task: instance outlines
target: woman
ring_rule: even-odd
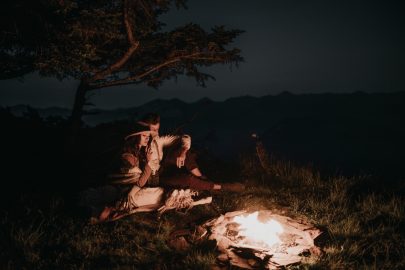
[[[147,126],[136,123],[133,131],[130,135],[126,136],[116,167],[115,172],[109,176],[113,184],[86,191],[82,196],[81,204],[91,209],[92,222],[99,222],[114,219],[119,216],[122,216],[136,208],[143,205],[160,200],[164,190],[157,188],[145,188],[155,186],[155,183],[150,182],[152,169],[149,164],[151,157],[151,153],[147,146],[152,133]]]
[[[147,126],[136,123],[134,131],[129,135],[125,137],[125,142],[120,153],[119,163],[116,169],[117,173],[111,174],[109,176],[114,184],[127,185],[132,185],[134,184],[140,187],[147,185],[152,171],[150,165],[148,164],[151,158],[151,153],[149,148],[147,147],[151,133]],[[149,185],[153,185],[153,183],[149,183]]]

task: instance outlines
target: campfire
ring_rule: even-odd
[[[234,222],[239,225],[237,238],[241,238],[240,244],[244,244],[260,246],[264,248],[270,248],[275,245],[283,243],[278,236],[283,232],[283,228],[281,224],[273,219],[269,219],[268,221],[258,221],[258,212],[254,212],[253,214],[249,214],[246,216],[240,215],[233,218]]]
[[[219,264],[225,265],[229,263],[242,268],[251,269],[255,268],[270,269],[276,269],[283,266],[300,263],[304,258],[315,257],[320,254],[320,250],[315,246],[314,241],[322,232],[302,219],[298,220],[294,220],[288,217],[275,214],[267,210],[263,210],[252,213],[247,213],[244,211],[231,212],[209,221],[202,226],[210,233],[209,238],[217,241],[218,250],[222,253],[218,258]]]

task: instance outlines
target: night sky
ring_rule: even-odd
[[[260,96],[288,91],[294,93],[351,92],[357,91],[374,92],[387,92],[405,90],[405,51],[405,35],[404,8],[400,5],[401,1],[299,1],[279,0],[275,1],[209,0],[202,1],[192,0],[188,4],[188,10],[172,11],[163,18],[170,28],[190,22],[198,23],[207,29],[216,25],[224,25],[230,28],[238,28],[246,31],[236,41],[234,45],[240,48],[246,61],[231,69],[227,66],[213,66],[207,71],[216,77],[216,81],[207,81],[207,88],[197,87],[194,80],[182,77],[176,82],[168,81],[158,90],[141,85],[112,88],[99,90],[91,100],[99,108],[109,108],[137,106],[157,98],[177,98],[190,102],[206,97],[216,100],[223,100],[230,97],[246,95]],[[35,107],[71,107],[78,82],[74,80],[66,80],[62,82],[52,78],[41,78],[34,73],[18,80],[0,81],[0,106],[7,106],[22,104],[28,104]]]

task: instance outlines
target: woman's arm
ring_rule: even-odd
[[[147,148],[146,157],[147,163],[139,179],[137,184],[139,187],[143,187],[146,184],[152,173],[152,166],[148,164],[152,161],[153,155],[152,150],[150,147],[148,150]]]
[[[137,185],[140,187],[144,187],[147,182],[150,176],[152,171],[151,167],[147,164],[144,169],[140,176],[138,182],[137,180]]]

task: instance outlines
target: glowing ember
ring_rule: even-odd
[[[233,221],[240,224],[239,231],[239,236],[245,237],[245,240],[242,242],[248,243],[248,241],[254,241],[252,242],[262,243],[266,246],[270,247],[276,244],[280,244],[282,240],[277,236],[282,233],[283,229],[280,223],[272,219],[264,223],[258,220],[258,212],[255,212],[246,216],[235,216]]]

